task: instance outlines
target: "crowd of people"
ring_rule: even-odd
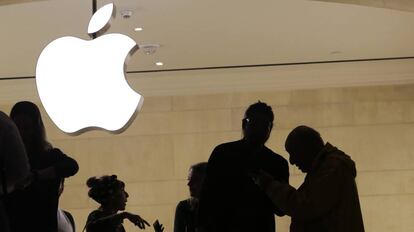
[[[328,142],[324,142],[319,132],[309,126],[298,126],[289,133],[284,146],[289,155],[290,164],[295,165],[306,174],[303,184],[297,189],[289,185],[289,168],[288,161],[265,145],[273,129],[275,118],[272,108],[264,102],[257,102],[248,107],[242,120],[242,139],[218,145],[213,150],[208,161],[195,164],[190,167],[188,176],[189,198],[179,202],[176,208],[173,232],[276,232],[275,216],[291,216],[290,232],[363,232],[364,228],[355,178],[356,174],[355,164],[349,156]],[[39,109],[33,102],[23,101],[14,105],[9,116],[0,111],[0,232],[25,232],[29,231],[54,232],[75,232],[75,221],[70,213],[59,208],[59,198],[64,188],[64,180],[76,174],[79,169],[78,162],[47,141],[46,132]],[[125,211],[128,195],[125,189],[125,183],[115,175],[106,175],[99,177],[91,177],[86,182],[89,197],[98,203],[99,207],[89,214],[84,230],[88,232],[125,232],[123,221],[128,221],[141,229],[152,226],[146,220],[136,213]],[[154,232],[163,232],[165,227],[157,220],[152,225]]]

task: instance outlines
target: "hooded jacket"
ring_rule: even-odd
[[[281,208],[287,215],[291,216],[291,221],[290,232],[364,232],[364,227],[355,178],[356,172],[355,164],[348,155],[327,143],[314,160],[311,170],[306,176],[304,182],[297,190],[288,184],[281,183],[276,181],[269,184],[265,191],[273,202]]]

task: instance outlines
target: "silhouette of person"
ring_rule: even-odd
[[[203,162],[191,166],[189,171],[188,178],[188,185],[190,192],[191,197],[185,200],[179,202],[176,208],[174,226],[174,232],[196,232],[196,220],[198,209],[199,198],[202,186],[204,179],[207,166],[207,162]]]
[[[145,225],[150,226],[147,222],[138,215],[124,211],[125,210],[128,194],[124,189],[125,183],[118,179],[116,175],[112,175],[110,176],[103,176],[99,178],[92,177],[87,180],[87,186],[90,188],[88,194],[94,200],[102,206],[90,213],[87,220],[86,227],[87,232],[125,232],[123,225],[124,219],[127,219],[141,229],[145,229]],[[119,214],[118,211],[123,211]]]
[[[317,231],[342,232],[363,232],[364,229],[356,183],[355,184],[356,171],[355,164],[350,157],[329,143],[324,143],[319,133],[315,130],[306,126],[299,126],[292,131],[288,136],[285,145],[285,147],[290,156],[290,163],[297,166],[302,172],[307,173],[304,182],[297,190],[288,184],[273,179],[273,177],[264,171],[252,175],[256,183],[263,189],[276,205],[282,209],[287,215],[291,216],[291,221],[290,232],[313,232]]]
[[[9,195],[7,200],[9,217],[12,232],[26,232],[28,231],[57,232],[57,214],[59,195],[58,197],[59,186],[62,178],[68,177],[77,173],[78,169],[78,165],[76,161],[63,153],[58,149],[53,147],[46,139],[46,133],[39,109],[33,102],[23,101],[15,104],[11,110],[10,117],[16,124],[25,147],[31,168],[31,184],[25,189],[20,191],[16,191]]]
[[[9,232],[10,230],[8,217],[5,206],[5,200],[7,200],[7,194],[9,194],[17,189],[22,188],[27,184],[30,174],[30,168],[27,156],[25,151],[24,146],[16,126],[13,122],[7,115],[0,111],[0,231],[5,232]]]
[[[72,214],[67,211],[58,208],[57,215],[57,225],[58,227],[57,232],[76,232],[75,222],[73,217]],[[62,179],[61,182],[59,189],[59,197],[60,197],[64,190],[64,180],[66,179]]]
[[[288,182],[289,175],[288,164],[285,159],[265,146],[273,127],[274,115],[271,107],[260,101],[249,106],[242,121],[243,139],[219,145],[214,149],[209,159],[206,176],[201,193],[199,211],[198,222],[199,230],[204,231],[212,231],[265,232],[275,232],[275,219],[274,214],[281,216],[284,213],[274,206],[270,200],[252,180],[247,173],[261,169],[268,171],[276,179],[284,183]]]

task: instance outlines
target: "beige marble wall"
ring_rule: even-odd
[[[127,209],[138,214],[152,222],[157,218],[165,225],[167,232],[172,232],[175,206],[178,201],[187,197],[186,178],[188,167],[193,163],[207,160],[213,147],[220,143],[240,138],[241,119],[246,106],[260,99],[272,105],[276,114],[275,128],[267,145],[287,158],[287,154],[283,149],[284,139],[292,128],[300,124],[306,124],[319,130],[324,138],[348,153],[356,162],[359,173],[357,179],[362,205],[366,231],[385,232],[414,232],[414,143],[414,85],[396,85],[391,86],[336,88],[305,90],[229,93],[225,94],[149,97],[145,99],[143,109],[129,129],[119,135],[113,135],[100,131],[89,132],[77,137],[72,137],[59,132],[44,113],[49,138],[53,144],[78,160],[80,167],[79,174],[68,180],[66,188],[61,200],[61,206],[74,214],[78,232],[82,230],[88,213],[98,206],[87,196],[86,179],[91,176],[115,173],[126,182],[126,188],[130,195]],[[291,183],[298,187],[304,177],[298,170],[291,167]],[[278,219],[278,232],[288,231],[289,217]],[[0,109],[9,112],[10,105],[4,105]],[[136,231],[130,225],[126,223],[127,231]]]

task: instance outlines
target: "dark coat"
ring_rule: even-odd
[[[29,185],[25,190],[18,190],[8,195],[7,202],[7,211],[9,216],[11,229],[15,232],[39,231],[44,232],[56,232],[57,228],[57,213],[59,197],[59,188],[62,178],[68,177],[77,173],[78,169],[78,165],[76,161],[68,156],[58,149],[50,149],[43,154],[36,156],[28,156],[30,157],[36,157],[29,160],[32,170],[40,170],[52,166],[55,170],[56,178],[49,180],[38,180]]]
[[[197,200],[189,198],[189,199],[184,200],[179,202],[176,208],[174,223],[174,232],[196,232],[196,220],[198,209],[198,203],[196,203]],[[193,204],[191,204],[191,201],[193,201]]]
[[[243,232],[247,231],[256,232],[275,232],[275,220],[274,215],[284,215],[284,213],[274,206],[268,197],[257,187],[249,176],[249,172],[254,172],[261,169],[270,173],[274,178],[286,183],[288,183],[289,171],[287,162],[284,158],[265,147],[255,154],[251,153],[244,139],[238,141],[222,144],[216,147],[209,158],[206,176],[202,190],[200,199],[199,220],[199,226],[205,230],[214,232],[223,231],[229,232],[234,231]]]
[[[327,143],[324,148],[317,156],[313,163],[311,170],[306,176],[304,183],[297,190],[289,185],[275,181],[270,184],[266,190],[272,201],[284,210],[286,214],[292,217],[290,232],[363,232],[364,228],[359,200],[356,183],[355,184],[356,170],[355,165],[348,155]]]

